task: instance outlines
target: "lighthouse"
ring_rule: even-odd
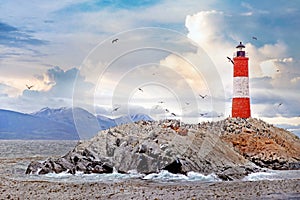
[[[233,78],[233,88],[232,109],[232,117],[248,118],[251,117],[250,103],[249,88],[248,66],[248,62],[249,58],[246,55],[244,50],[245,46],[244,46],[241,41],[240,44],[236,47],[237,49],[236,55],[233,59],[234,63]]]

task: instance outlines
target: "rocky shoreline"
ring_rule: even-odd
[[[198,124],[185,124],[176,120],[150,121],[142,121],[130,124],[121,125],[101,132],[90,140],[84,141],[80,141],[72,151],[59,158],[50,158],[43,162],[32,162],[26,170],[26,174],[44,174],[53,172],[58,173],[65,171],[73,174],[79,171],[85,173],[111,173],[114,169],[120,173],[127,173],[132,170],[145,174],[156,173],[162,170],[167,170],[173,173],[180,173],[184,174],[191,171],[207,174],[214,173],[223,180],[237,180],[241,179],[250,173],[264,170],[261,168],[282,169],[300,169],[300,142],[299,138],[286,130],[275,127],[260,120],[251,118],[247,119],[233,118],[227,118],[227,119],[215,122],[205,122]]]
[[[158,200],[165,199],[182,199],[186,200],[205,199],[262,199],[266,200],[277,199],[299,199],[300,195],[300,179],[287,180],[259,181],[231,181],[208,183],[195,182],[191,183],[160,183],[148,181],[132,180],[121,182],[109,183],[97,182],[75,183],[40,181],[26,181],[12,180],[4,177],[0,177],[0,199],[86,199],[154,199]]]

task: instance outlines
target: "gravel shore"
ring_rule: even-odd
[[[110,183],[95,182],[89,183],[71,183],[59,182],[37,181],[23,181],[13,180],[2,177],[0,185],[0,198],[3,199],[154,199],[239,199],[300,199],[300,180],[298,179],[289,180],[257,181],[252,182],[248,181],[240,182],[226,182],[204,183],[199,182],[187,183],[163,183],[141,180],[129,180],[120,182]]]

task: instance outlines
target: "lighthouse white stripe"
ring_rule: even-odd
[[[242,98],[248,97],[249,99],[249,81],[248,77],[234,77],[233,82],[233,97]]]

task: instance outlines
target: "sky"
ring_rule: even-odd
[[[194,0],[185,1],[179,0],[142,0],[138,1],[118,0],[81,0],[42,1],[0,0],[0,109],[6,109],[29,113],[45,107],[55,108],[77,106],[85,108],[94,113],[113,117],[118,115],[142,112],[156,118],[172,117],[195,122],[209,118],[224,118],[230,116],[232,92],[233,67],[226,57],[233,57],[237,45],[242,41],[249,58],[249,73],[252,116],[277,124],[296,132],[300,130],[300,34],[300,0],[286,1],[257,0],[245,1],[229,0],[225,1],[219,0],[204,1]],[[29,90],[25,85],[34,86]],[[199,95],[208,95],[203,99]],[[118,42],[111,42],[118,37]]]

